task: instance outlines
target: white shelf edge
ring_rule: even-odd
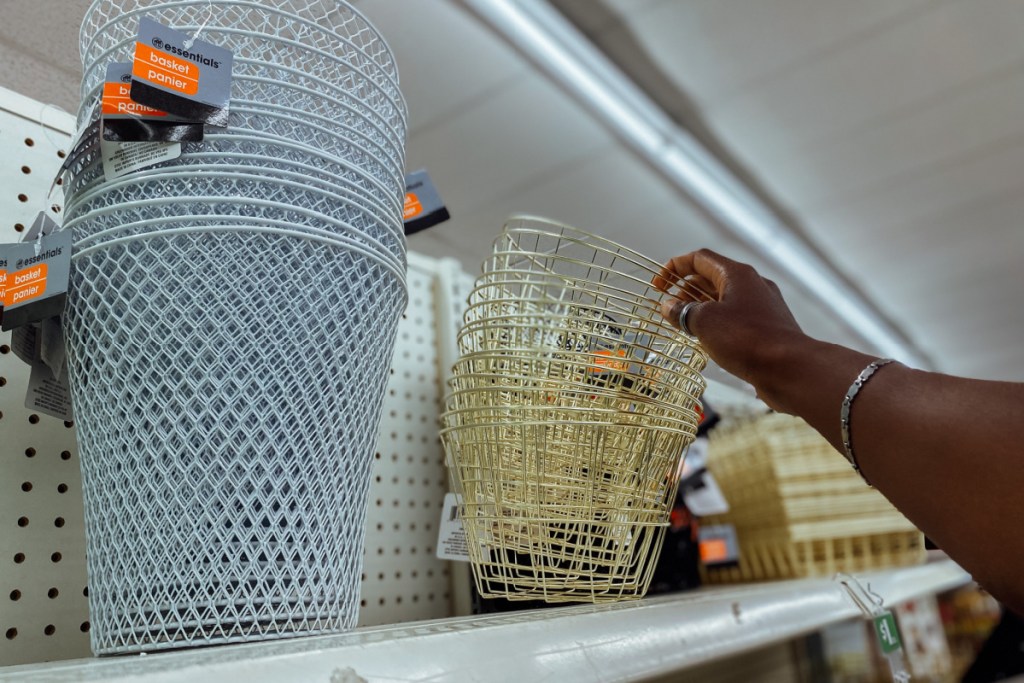
[[[633,680],[667,673],[812,632],[833,623],[860,616],[859,610],[837,582],[826,578],[710,589],[613,605],[566,607],[498,615],[459,618],[360,630],[348,634],[199,649],[143,656],[75,660],[46,664],[0,668],[0,680],[7,682],[107,681],[113,683],[163,683],[238,680],[254,683],[286,680],[357,681],[344,675],[351,671],[367,681],[417,681],[556,680],[560,683]],[[890,605],[968,584],[970,577],[951,561],[943,560],[921,566],[857,575]]]

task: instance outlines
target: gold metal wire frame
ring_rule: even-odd
[[[678,485],[679,460],[696,433],[706,356],[695,340],[680,334],[660,316],[659,301],[667,296],[703,298],[704,294],[692,288],[670,296],[649,285],[661,265],[608,240],[536,218],[518,217],[507,223],[476,283],[458,340],[461,354],[450,378],[442,438],[451,458],[477,586],[484,597],[596,602],[641,597],[647,589]]]

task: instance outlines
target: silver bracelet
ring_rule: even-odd
[[[850,429],[850,412],[854,400],[863,386],[874,373],[881,367],[894,361],[890,358],[882,358],[874,360],[860,373],[850,386],[842,403],[840,416],[841,420],[841,437],[845,452],[845,456],[855,471],[863,477],[852,448]]]

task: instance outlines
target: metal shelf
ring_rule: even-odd
[[[348,634],[109,659],[87,659],[0,669],[0,680],[8,682],[106,681],[159,683],[240,680],[252,683],[288,680],[313,680],[337,683],[362,681],[506,680],[609,681],[636,680],[671,672],[795,637],[861,614],[839,583],[828,579],[803,580],[710,589],[634,602],[599,606],[575,606],[488,616],[456,618],[386,627],[361,629]],[[859,575],[888,605],[965,585],[971,578],[950,560],[943,560],[921,566]]]

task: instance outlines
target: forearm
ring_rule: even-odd
[[[1024,440],[1024,385],[970,380],[913,370],[895,363],[882,367],[861,389],[851,410],[851,437],[857,460],[866,477],[910,519],[1000,599],[1024,614],[1024,469],[1019,446]],[[852,381],[874,357],[803,337],[765,356],[750,378],[772,407],[801,416],[841,451],[840,405]]]

